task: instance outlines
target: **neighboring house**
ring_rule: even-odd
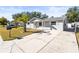
[[[75,22],[75,32],[79,31],[79,22]]]
[[[50,29],[63,30],[64,18],[65,17],[56,17],[52,18],[48,18],[44,19],[33,18],[28,22],[33,25],[33,27],[37,28],[40,27],[49,27]]]

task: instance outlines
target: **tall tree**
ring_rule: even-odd
[[[13,17],[11,18],[16,19],[22,16],[22,14],[20,13],[18,13],[11,16]]]
[[[22,13],[18,13],[13,15],[12,16],[13,20],[14,18],[13,22],[14,22],[17,29],[18,25],[18,24],[20,20],[19,19],[21,18],[18,18],[22,16]]]
[[[30,17],[25,13],[22,13],[18,14],[14,14],[13,17],[15,21],[16,23],[16,21],[20,21],[24,23],[24,32],[26,32],[26,24],[28,21]]]
[[[41,20],[42,19],[48,18],[48,15],[44,14],[41,16]]]
[[[21,14],[23,15],[19,18],[21,22],[22,21],[24,24],[24,32],[26,32],[26,24],[28,21],[30,17],[28,15],[24,14]]]
[[[41,12],[39,12],[33,11],[35,12],[31,12],[31,18],[35,17],[40,18],[41,16]]]
[[[28,18],[31,19],[34,17],[42,19],[47,18],[48,18],[48,15],[44,14],[40,13],[42,12],[32,11],[34,12],[22,12],[22,14],[26,14],[30,17]],[[13,19],[16,18],[16,13],[13,18]],[[19,12],[17,17],[21,15],[21,13],[20,15]]]
[[[48,18],[48,15],[44,14],[43,14],[40,12],[32,11],[34,12],[22,12],[25,13],[28,15],[29,15],[30,19],[32,19],[34,17],[42,19],[47,18]]]
[[[79,11],[78,7],[71,7],[73,8],[69,8],[66,14],[67,18],[68,21],[71,22],[79,21]]]
[[[54,16],[49,17],[52,18],[54,18]]]
[[[0,20],[0,24],[4,26],[3,27],[6,25],[7,25],[8,20],[4,17],[1,17]]]

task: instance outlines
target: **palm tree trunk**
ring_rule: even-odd
[[[26,32],[26,23],[24,23],[24,32]]]

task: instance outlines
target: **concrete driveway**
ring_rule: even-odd
[[[51,31],[50,29],[49,31],[46,32],[48,33],[37,33],[27,36],[23,37],[23,39],[18,39],[20,40],[16,39],[11,41],[2,42],[4,43],[0,44],[0,52],[9,53],[51,53],[56,52],[54,53],[63,52],[78,52],[78,46],[76,40],[75,33],[71,32],[66,32],[62,31],[54,30]]]

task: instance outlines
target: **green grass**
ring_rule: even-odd
[[[15,28],[11,29],[11,36],[10,38],[9,36],[9,32],[10,30],[6,30],[5,28],[0,28],[0,33],[4,41],[7,41],[15,39],[17,37],[23,37],[31,34],[35,32],[38,32],[40,30],[31,29],[27,29],[27,32],[24,32],[22,27],[17,27],[19,28]]]
[[[4,25],[0,25],[0,29],[2,28],[6,28],[2,26]]]
[[[79,47],[79,32],[77,32],[76,35],[78,45]]]

